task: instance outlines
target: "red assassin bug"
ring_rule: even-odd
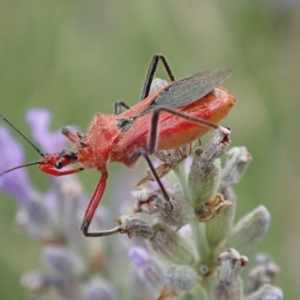
[[[56,176],[66,175],[76,173],[87,168],[97,168],[102,174],[87,208],[81,228],[85,236],[101,236],[110,235],[122,231],[120,227],[97,232],[89,232],[88,229],[96,209],[104,193],[108,176],[106,164],[110,162],[120,162],[131,168],[135,165],[141,155],[145,158],[153,175],[159,186],[165,199],[169,201],[169,197],[158,176],[149,158],[156,150],[164,150],[175,149],[200,138],[209,130],[218,128],[217,123],[226,116],[235,103],[235,99],[227,90],[220,86],[230,75],[230,69],[216,69],[199,73],[176,81],[164,56],[155,53],[149,66],[140,102],[131,108],[122,102],[117,102],[115,106],[114,115],[105,115],[98,113],[94,118],[86,135],[74,134],[65,128],[61,131],[74,145],[73,150],[63,150],[59,153],[44,154],[2,115],[0,116],[24,137],[42,156],[41,161],[25,165],[37,164],[43,172]],[[171,81],[172,82],[149,96],[149,91],[159,60],[161,60]],[[60,170],[66,166],[78,162],[84,166],[71,170]],[[4,171],[1,175],[17,168]],[[122,113],[122,107],[128,110]]]

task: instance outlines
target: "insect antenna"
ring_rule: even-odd
[[[15,170],[18,169],[29,166],[40,164],[44,164],[45,163],[39,161],[37,162],[33,162],[17,166],[6,170],[1,173],[0,172],[0,177],[5,174]]]
[[[3,115],[0,112],[0,117],[7,123],[20,135],[40,154],[43,158],[45,156],[39,149],[36,145],[32,144],[34,143],[30,141],[28,137],[24,136],[26,135],[24,134],[14,125]],[[32,164],[27,164],[30,165]],[[36,164],[38,164],[37,162]],[[20,167],[22,167],[21,165]],[[18,168],[17,166],[16,168]]]

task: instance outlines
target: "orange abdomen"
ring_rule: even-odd
[[[172,116],[168,113],[163,112],[160,118],[159,135],[157,150],[167,150],[176,148],[198,139],[208,132],[212,128],[199,124],[195,123],[176,116]],[[214,89],[214,91],[203,98],[195,102],[180,109],[179,110],[185,113],[206,121],[216,124],[227,115],[235,103],[235,98],[225,89],[221,87]]]

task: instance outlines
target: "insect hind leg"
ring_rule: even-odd
[[[175,78],[166,59],[164,55],[160,54],[154,54],[151,61],[149,66],[148,69],[144,85],[141,97],[141,101],[149,96],[149,94],[154,75],[156,71],[159,60],[163,63],[165,69],[171,81],[171,82],[175,81]]]
[[[197,118],[185,113],[183,113],[177,110],[175,110],[166,106],[161,106],[154,109],[151,121],[151,126],[149,137],[149,150],[148,152],[150,155],[154,153],[156,149],[157,145],[158,128],[159,120],[159,114],[164,111],[187,120],[204,125],[205,125],[214,129],[217,129],[219,126],[204,120]]]
[[[115,101],[114,108],[114,115],[118,115],[122,113],[122,108],[129,109],[131,108],[128,105],[122,101],[117,101],[116,103]]]

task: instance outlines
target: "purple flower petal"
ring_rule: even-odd
[[[136,273],[141,281],[144,283],[147,290],[150,295],[149,299],[156,299],[161,291],[163,284],[161,278],[161,271],[158,267],[154,260],[152,260],[150,255],[147,250],[141,247],[136,246],[131,248],[129,252],[129,258],[133,263],[136,268]]]
[[[43,250],[42,256],[42,260],[44,264],[56,274],[60,276],[70,277],[81,274],[84,270],[84,264],[81,258],[74,252],[64,247],[60,246],[46,246]]]
[[[23,203],[30,199],[35,192],[34,188],[30,182],[28,175],[25,168],[21,168],[8,173],[0,177],[0,188],[6,192],[14,197],[18,202]],[[22,148],[19,144],[9,133],[4,127],[0,127],[0,173],[8,169],[24,164],[24,153]]]
[[[187,157],[185,161],[185,168],[186,174],[188,174],[190,170],[193,160],[192,156],[191,155]]]
[[[130,260],[132,261],[137,268],[143,268],[147,266],[149,262],[150,256],[149,254],[144,248],[140,247],[132,247],[130,250],[128,255]]]
[[[0,145],[1,153],[0,168],[4,167],[5,168],[10,168],[23,163],[24,161],[24,152],[20,144],[13,138],[5,127],[0,126]]]
[[[184,238],[192,239],[192,232],[190,224],[187,224],[183,226],[178,230],[179,235],[183,237]]]
[[[109,283],[102,279],[98,278],[94,278],[87,284],[85,289],[86,299],[89,300],[115,300],[119,299],[116,294],[112,287],[111,287]]]
[[[26,118],[28,124],[30,128],[33,139],[42,146],[43,150],[47,153],[51,153],[60,152],[64,148],[66,143],[66,139],[63,135],[60,130],[52,132],[50,129],[50,125],[52,117],[50,112],[48,110],[40,108],[34,108],[36,109],[31,109],[27,111]]]
[[[25,232],[30,236],[36,239],[43,241],[49,240],[49,239],[53,238],[51,223],[49,226],[49,217],[45,213],[45,211],[42,202],[38,202],[35,200],[33,201],[28,201],[25,206],[20,206],[17,213],[15,218],[15,222],[20,229]],[[42,219],[43,216],[47,216],[45,220]],[[38,215],[34,215],[35,212]]]

